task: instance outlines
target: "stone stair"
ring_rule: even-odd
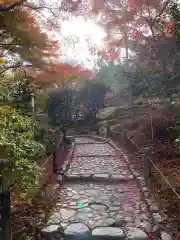
[[[69,158],[63,167],[65,169],[59,173],[58,178],[61,188],[59,195],[59,200],[53,210],[52,215],[48,218],[47,227],[42,230],[42,235],[45,240],[54,240],[58,239],[73,240],[127,240],[147,240],[153,232],[154,239],[165,239],[170,240],[170,238],[163,238],[163,236],[170,236],[166,233],[162,231],[158,227],[162,220],[161,216],[158,212],[158,208],[154,205],[148,206],[146,199],[148,200],[149,194],[145,184],[145,180],[139,173],[132,169],[126,158],[123,154],[121,150],[116,147],[113,143],[106,139],[95,137],[91,137],[77,136],[75,141],[69,154]],[[154,213],[154,218],[151,217]]]

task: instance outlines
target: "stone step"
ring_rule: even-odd
[[[134,179],[134,176],[132,175],[127,175],[125,176],[117,173],[115,174],[81,174],[65,174],[64,178],[63,179],[65,181],[80,181],[78,180],[85,181],[90,181],[95,182],[93,181],[108,182],[122,182],[132,180]],[[59,175],[57,179],[61,179]]]
[[[123,229],[129,227],[138,227],[142,221],[148,221],[148,215],[146,207],[141,199],[139,191],[135,183],[131,181],[132,182],[120,183],[115,183],[107,184],[87,182],[81,183],[64,183],[59,193],[60,199],[56,204],[52,216],[49,216],[47,225],[57,225],[61,226],[64,230],[70,225],[76,223],[82,222],[86,225],[92,230],[97,227],[119,227]]]
[[[134,228],[128,229],[125,233],[122,228],[116,227],[97,227],[92,230],[85,224],[81,222],[77,223],[74,223],[68,226],[62,234],[62,232],[61,228],[57,225],[51,225],[50,227],[42,229],[42,236],[44,240],[95,240],[148,240],[148,236],[142,229],[138,228]]]

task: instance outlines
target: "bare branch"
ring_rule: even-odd
[[[152,23],[154,26],[155,23],[157,18],[161,16],[167,7],[169,5],[170,1],[167,1],[164,5],[159,14],[153,19]]]
[[[50,11],[54,17],[59,17],[59,14],[57,15],[56,16],[55,12],[53,12],[52,8],[51,8],[47,6],[38,6],[27,4],[23,4],[23,6],[33,10],[38,11],[36,10],[46,9]]]
[[[0,75],[7,71],[7,70],[17,68],[23,66],[20,64],[15,64],[17,65],[13,65],[8,67],[0,72]]]

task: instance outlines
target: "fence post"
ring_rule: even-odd
[[[57,169],[56,160],[56,149],[53,153],[52,159],[53,157],[52,161],[53,159],[53,173],[57,173]]]
[[[5,240],[12,240],[12,236],[11,223],[11,209],[10,194],[9,190],[3,190],[1,194],[1,204],[2,208],[1,213],[1,217],[2,233],[2,239]]]
[[[149,150],[149,148],[147,147],[144,148],[143,157],[143,167],[144,171],[145,179],[148,180],[148,178],[152,176],[152,166],[148,156]]]

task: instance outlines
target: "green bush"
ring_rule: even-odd
[[[0,106],[0,126],[1,130],[0,139],[0,155],[1,159],[6,159],[2,161],[4,161],[2,173],[3,185],[7,187],[12,186],[21,193],[21,197],[25,200],[30,199],[30,197],[37,187],[40,180],[41,170],[36,162],[39,157],[44,155],[45,150],[43,145],[33,139],[33,133],[35,125],[30,117],[22,116],[20,111],[10,107],[7,105],[3,105],[5,106]]]

